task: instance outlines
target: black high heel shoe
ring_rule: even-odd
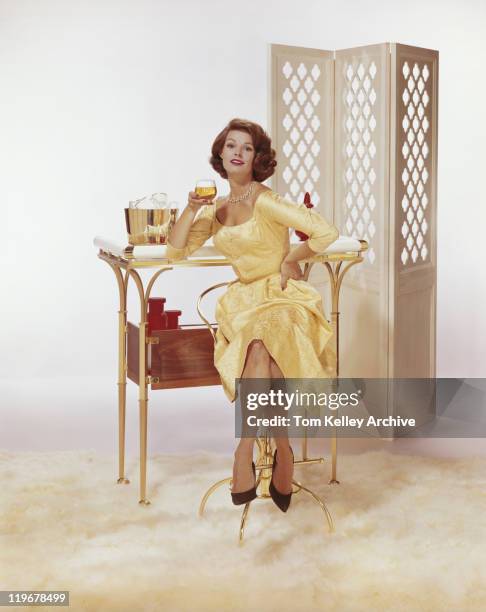
[[[245,504],[253,500],[257,497],[256,488],[256,483],[255,486],[250,489],[246,491],[235,493],[231,493],[232,500],[234,505],[240,505]],[[256,482],[256,471],[254,462],[252,460],[252,468],[254,476]]]
[[[269,492],[271,496],[273,501],[282,512],[286,512],[289,506],[291,501],[292,491],[287,494],[283,494],[278,491],[275,486],[273,482],[273,475],[277,461],[277,448],[274,453],[272,468],[272,476],[271,481],[269,487]],[[292,454],[292,461],[294,458],[293,449],[290,447]]]

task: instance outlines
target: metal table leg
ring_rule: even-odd
[[[329,257],[323,258],[317,257],[316,261],[306,262],[304,270],[304,279],[308,280],[310,272],[314,263],[322,263],[327,268],[330,280],[331,288],[331,301],[332,305],[331,316],[331,322],[334,332],[334,337],[336,357],[336,366],[335,377],[339,379],[339,300],[342,283],[345,274],[352,266],[363,261],[362,255],[351,255],[348,260],[341,259],[334,261]],[[331,476],[328,484],[339,484],[337,477],[337,428],[334,426],[331,441]],[[307,439],[304,437],[303,446],[303,452],[307,455]],[[348,264],[341,270],[344,262]]]
[[[127,384],[126,367],[126,335],[127,313],[127,284],[120,267],[107,262],[110,266],[115,274],[118,286],[119,292],[118,329],[118,415],[118,477],[117,484],[129,484],[130,481],[125,477],[125,434],[126,412],[126,388]]]
[[[139,342],[139,420],[140,442],[140,497],[139,504],[149,506],[150,502],[147,498],[146,490],[147,476],[147,442],[148,420],[148,386],[150,378],[147,371],[147,342],[148,338],[147,329],[147,315],[148,303],[151,291],[156,280],[162,273],[171,269],[171,267],[163,267],[153,274],[148,283],[146,291],[144,293],[143,282],[138,272],[133,269],[128,269],[128,275],[133,277],[139,295],[140,305]]]

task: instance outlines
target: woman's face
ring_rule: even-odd
[[[235,130],[230,130],[227,135],[221,154],[224,168],[229,176],[237,176],[242,179],[247,174],[251,180],[253,174],[253,162],[255,155],[255,151],[252,140],[251,135],[246,132]]]

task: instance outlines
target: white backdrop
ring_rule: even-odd
[[[393,2],[389,0],[364,2],[298,1],[201,1],[5,0],[0,2],[0,95],[1,175],[0,193],[3,247],[2,351],[0,377],[10,380],[63,376],[78,377],[81,391],[91,376],[116,381],[117,294],[114,276],[108,266],[97,258],[92,242],[94,234],[116,235],[124,231],[123,210],[129,200],[158,190],[183,203],[196,178],[216,175],[207,162],[213,139],[231,117],[240,116],[267,125],[269,43],[333,49],[392,41],[440,50],[438,217],[438,376],[484,376],[486,359],[485,287],[482,260],[486,213],[483,193],[486,133],[484,115],[486,50],[484,40],[486,5],[478,0]],[[183,307],[184,286],[158,292],[168,297],[168,307]],[[205,286],[203,271],[188,273],[192,282]],[[214,280],[232,276],[232,272],[219,271]],[[138,322],[139,314],[131,307],[131,320]],[[225,193],[226,182],[218,178],[218,187]]]

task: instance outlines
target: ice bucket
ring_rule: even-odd
[[[179,210],[177,208],[147,209],[125,208],[125,218],[129,244],[133,245],[156,244],[166,244],[167,238],[171,228],[176,221]]]

